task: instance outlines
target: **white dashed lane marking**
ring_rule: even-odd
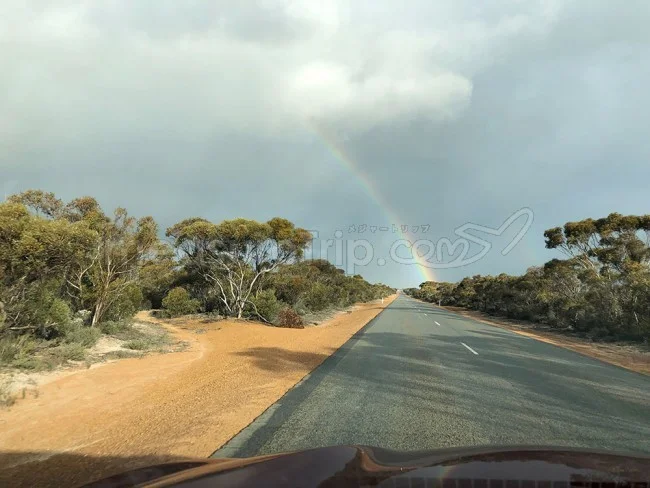
[[[469,346],[462,342],[461,343],[462,345],[475,355],[478,355],[478,353],[473,349]]]

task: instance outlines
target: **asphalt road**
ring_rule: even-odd
[[[531,444],[571,446],[650,453],[650,378],[639,374],[449,312],[402,295],[332,356],[224,447],[215,453],[215,457],[244,457],[339,444],[365,444],[400,450],[416,450],[458,446]]]

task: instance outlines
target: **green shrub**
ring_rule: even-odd
[[[0,366],[15,366],[18,364],[26,362],[38,347],[37,341],[25,335],[23,336],[14,337],[10,336],[0,339]]]
[[[113,321],[118,321],[132,317],[140,308],[144,299],[141,289],[137,284],[132,284],[120,293],[115,301],[111,305],[104,315],[102,320]]]
[[[124,347],[128,349],[140,351],[147,350],[161,350],[162,348],[170,343],[168,335],[161,329],[161,331],[154,333],[144,333],[134,328],[132,328],[120,338],[125,341]]]
[[[332,299],[334,294],[332,288],[322,283],[317,282],[312,285],[306,293],[304,297],[304,303],[307,308],[312,311],[319,311],[331,306],[335,305]]]
[[[103,356],[106,359],[125,359],[130,358],[141,357],[142,353],[137,352],[133,351],[119,350],[111,351]]]
[[[55,298],[52,302],[49,308],[48,312],[48,316],[49,322],[56,324],[58,328],[67,326],[71,322],[72,314],[71,310],[68,304],[63,300],[59,298]]]
[[[115,335],[125,331],[131,328],[132,325],[129,321],[123,320],[121,321],[110,321],[102,322],[99,327],[102,333],[108,335]]]
[[[120,340],[125,341],[138,340],[147,338],[148,336],[140,330],[132,325],[116,331],[112,336]]]
[[[176,287],[169,291],[169,292],[162,301],[162,304],[167,313],[170,317],[174,317],[196,313],[198,310],[200,305],[199,301],[195,299],[191,299],[189,293],[183,287]]]
[[[148,349],[149,345],[150,344],[146,341],[142,339],[135,339],[137,340],[132,340],[125,343],[124,346],[125,348],[133,350],[143,350]]]
[[[76,361],[83,361],[86,357],[86,352],[85,348],[82,344],[78,343],[65,343],[53,348],[49,351],[51,355],[59,360],[63,363],[67,360]]]
[[[605,327],[595,327],[585,333],[586,337],[592,340],[605,342],[607,339],[611,339],[612,333]]]
[[[40,358],[29,356],[19,356],[12,362],[10,366],[14,368],[30,370],[35,370],[39,371],[45,369],[52,369],[52,366]]]
[[[95,327],[74,324],[76,325],[68,325],[63,331],[63,343],[72,344],[74,343],[79,344],[84,347],[90,347],[94,345],[101,336],[101,330]]]
[[[304,328],[303,321],[299,314],[293,309],[287,306],[278,313],[278,325],[283,327],[294,328]]]
[[[268,290],[264,290],[258,293],[255,297],[251,299],[258,313],[267,321],[272,323],[276,321],[279,312],[282,307],[282,303],[276,298],[275,292],[272,288]],[[253,318],[257,318],[253,310],[251,310],[251,315]]]

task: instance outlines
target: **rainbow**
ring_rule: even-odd
[[[355,162],[341,142],[321,126],[313,121],[309,121],[308,126],[312,132],[316,134],[343,169],[352,174],[363,190],[384,212],[389,221],[397,225],[399,235],[403,239],[413,242],[418,239],[409,233],[401,231],[401,223],[403,222],[383,196],[376,184]],[[414,255],[416,268],[424,281],[437,281],[434,270],[429,267],[425,259],[417,254],[417,251]]]

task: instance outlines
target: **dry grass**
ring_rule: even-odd
[[[552,330],[546,326],[507,319],[496,318],[481,312],[466,309],[459,307],[446,306],[441,308],[466,316],[490,325],[507,329],[520,334],[532,337],[538,340],[566,348],[584,355],[637,372],[650,375],[650,352],[647,347],[641,344],[620,342],[612,343],[600,343],[577,337],[566,335]]]
[[[14,404],[16,400],[16,396],[11,387],[11,378],[5,378],[0,381],[0,407],[9,407]]]
[[[99,366],[64,377],[43,386],[38,399],[19,399],[10,410],[0,412],[0,453],[0,485],[11,480],[12,485],[37,486],[74,485],[89,481],[88,476],[100,477],[124,470],[124,457],[131,457],[130,467],[151,463],[151,458],[206,457],[240,431],[300,380],[322,362],[393,300],[389,299],[382,305],[377,302],[356,307],[352,313],[339,315],[320,326],[301,329],[276,328],[250,322],[220,321],[208,322],[202,317],[186,320],[161,321],[139,314],[138,321],[153,321],[173,332],[176,339],[190,344],[186,351],[162,355],[150,355],[140,359],[127,359]]]
[[[42,340],[38,341],[25,336],[0,341],[0,366],[0,408],[10,408],[19,400],[38,397],[40,387],[94,366],[119,359],[142,357],[151,352],[173,352],[183,350],[188,344],[170,340],[170,334],[163,326],[155,324],[135,323],[114,323],[112,333],[103,336],[97,328],[93,332],[100,340],[93,339],[83,342],[64,342],[54,345]]]
[[[354,310],[354,306],[343,309],[328,309],[316,312],[311,312],[303,315],[303,319],[306,326],[315,325],[319,325],[324,322],[328,321],[341,314],[348,313]]]
[[[0,378],[20,372],[30,372],[38,378],[43,372],[58,371],[62,369],[85,367],[96,362],[102,362],[115,357],[117,351],[136,350],[142,352],[171,352],[179,350],[184,345],[170,341],[169,334],[164,327],[154,324],[123,322],[101,324],[101,328],[72,327],[63,338],[51,341],[26,336],[0,338]]]

